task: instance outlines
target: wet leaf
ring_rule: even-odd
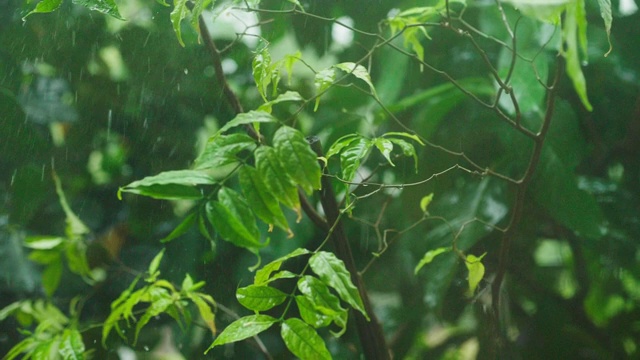
[[[439,255],[446,252],[451,251],[452,247],[442,247],[426,252],[425,254],[418,264],[415,268],[414,270],[414,274],[417,274],[420,269],[426,265],[432,262],[434,258],[435,258]]]
[[[272,272],[279,270],[283,262],[291,258],[297,257],[303,255],[311,253],[306,249],[302,248],[297,248],[291,252],[267,264],[262,268],[256,272],[254,283],[256,285],[263,285],[267,283],[271,277]]]
[[[285,231],[289,231],[289,227],[286,219],[279,205],[277,200],[267,187],[263,177],[259,173],[257,169],[247,165],[242,167],[239,172],[239,181],[246,199],[251,204],[251,208],[256,215],[267,224],[272,225],[274,224]]]
[[[301,320],[296,318],[290,318],[283,322],[281,330],[281,335],[287,347],[293,354],[302,359],[330,359],[332,358],[323,340],[322,339],[313,328]]]
[[[295,183],[288,174],[284,166],[281,162],[275,149],[267,146],[261,146],[256,150],[254,154],[256,161],[256,166],[263,179],[270,179],[264,183],[276,199],[286,206],[295,210],[300,216],[300,201],[298,196],[297,187]]]
[[[236,291],[236,297],[240,304],[251,310],[258,311],[265,311],[283,303],[286,299],[288,295],[281,291],[272,287],[264,285],[251,285],[246,287],[240,288]]]
[[[346,269],[343,261],[337,258],[333,253],[321,251],[313,255],[309,260],[309,265],[311,268],[325,284],[333,288],[337,292],[341,299],[363,314],[366,317],[368,317],[358,290],[351,280],[350,274]]]
[[[233,322],[223,330],[221,334],[217,337],[210,347],[205,352],[205,354],[211,349],[216,346],[222,345],[239,341],[252,337],[270,328],[273,324],[277,322],[277,319],[267,315],[252,315],[250,316],[243,317]]]
[[[306,192],[310,193],[315,189],[320,189],[321,185],[320,181],[321,177],[321,172],[316,155],[311,148],[301,132],[293,128],[287,126],[283,126],[276,131],[273,139],[274,145],[280,161],[286,170],[288,175]]]
[[[238,246],[246,248],[254,252],[266,245],[259,241],[260,237],[260,233],[256,225],[256,221],[250,207],[245,200],[237,192],[225,187],[218,192],[218,201],[209,201],[206,206],[207,217],[214,228],[221,236],[225,240],[229,241]]]
[[[121,193],[126,192],[151,197],[157,199],[200,199],[203,195],[197,185],[212,185],[217,182],[214,178],[204,171],[198,170],[178,170],[163,172],[157,175],[147,177],[129,184],[119,189],[118,195],[121,199]]]
[[[207,143],[203,151],[194,162],[195,169],[204,169],[215,168],[240,161],[236,156],[243,151],[249,151],[256,147],[255,142],[250,136],[243,133],[223,135],[212,136]]]

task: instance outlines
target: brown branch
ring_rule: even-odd
[[[363,353],[366,359],[391,359],[391,355],[385,339],[382,328],[376,317],[374,312],[362,279],[357,270],[348,239],[340,220],[340,210],[333,189],[330,178],[323,175],[322,180],[320,194],[320,200],[327,218],[328,224],[334,224],[334,230],[331,236],[332,243],[337,257],[345,263],[345,267],[350,273],[352,282],[354,283],[358,290],[363,302],[365,310],[371,320],[367,320],[364,315],[357,311],[352,311],[355,317],[357,330],[362,348]],[[322,148],[319,139],[313,137],[310,141],[310,145],[319,157],[323,156]]]
[[[502,284],[507,268],[509,260],[509,251],[512,240],[516,233],[518,225],[522,217],[524,206],[526,192],[541,158],[542,151],[548,130],[549,130],[555,107],[555,101],[557,93],[557,85],[563,69],[564,63],[561,57],[558,56],[556,70],[553,82],[547,95],[547,104],[543,123],[539,131],[534,138],[534,146],[526,171],[518,183],[516,191],[516,197],[514,201],[514,206],[509,223],[502,237],[499,255],[499,262],[495,277],[491,286],[492,294],[492,306],[493,312],[492,316],[495,333],[495,339],[499,341],[502,337],[499,327],[500,311],[500,292]]]

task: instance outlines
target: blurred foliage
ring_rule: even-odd
[[[238,303],[237,289],[254,295],[259,277],[247,269],[256,263],[256,256],[225,241],[199,216],[198,193],[188,199],[167,201],[126,194],[118,201],[118,190],[148,176],[200,167],[206,154],[216,157],[206,140],[236,117],[215,78],[215,70],[189,13],[202,10],[167,6],[151,0],[128,1],[91,11],[88,1],[42,1],[37,5],[20,0],[0,0],[0,310],[0,355],[17,345],[46,354],[57,351],[85,352],[97,359],[117,359],[135,351],[141,358],[171,354],[176,358],[267,358],[292,358],[275,326],[260,334],[259,339],[211,347],[215,331],[253,315],[269,323],[282,313],[268,309],[258,316]],[[344,204],[356,203],[342,219],[379,319],[396,358],[487,358],[491,282],[499,264],[500,228],[507,225],[515,196],[514,184],[461,170],[471,166],[458,152],[463,152],[477,165],[518,179],[526,168],[534,144],[439,73],[415,61],[414,56],[452,76],[458,84],[482,101],[492,102],[498,89],[475,45],[422,12],[406,13],[388,26],[381,22],[414,7],[443,6],[441,1],[352,0],[261,1],[259,7],[275,12],[243,12],[220,0],[211,4],[201,1],[204,19],[222,55],[225,75],[247,111],[256,109],[321,140],[328,158],[328,171],[338,177],[370,184],[350,187],[333,178]],[[575,69],[561,80],[555,112],[538,167],[525,198],[522,219],[513,238],[503,294],[501,323],[508,341],[505,358],[634,358],[640,355],[640,31],[640,13],[632,0],[613,0],[610,37],[597,0],[585,0],[584,17],[575,25],[589,40],[565,46]],[[568,31],[520,14],[511,4],[524,7],[522,0],[501,4],[516,35],[518,54],[510,84],[519,101],[522,125],[537,130],[546,107],[543,84],[554,70],[556,53]],[[467,0],[463,19],[478,30],[474,39],[502,78],[511,71],[510,40],[494,1]],[[315,249],[326,235],[308,219],[286,209],[279,227],[269,233],[267,224],[258,221],[260,252],[265,265],[299,248]],[[122,318],[145,317],[147,325],[136,329],[137,343],[111,335],[103,348],[103,325],[113,309],[109,306],[125,292],[138,296]],[[332,326],[318,331],[333,358],[357,358],[361,349],[350,321],[342,338],[330,334],[341,329],[341,311],[323,320]],[[376,46],[379,27],[385,36],[411,22],[436,21],[426,32],[409,32],[376,50],[360,71],[354,64]],[[140,290],[154,288],[169,315],[132,306],[153,301]],[[282,272],[300,273],[307,263],[295,257],[282,264]],[[275,287],[288,295],[299,284],[283,275]],[[26,15],[46,3],[60,5],[54,13]],[[41,344],[26,343],[19,329],[40,335]],[[474,294],[468,294],[471,278],[479,272],[485,273]],[[518,112],[503,94],[499,109],[510,115]],[[382,136],[412,130],[420,140]],[[259,131],[272,140],[276,128],[266,121]],[[289,319],[281,331],[310,330]],[[411,150],[396,140],[396,150],[387,152],[391,138],[412,144]],[[284,95],[289,90],[299,93],[277,102],[272,91]],[[321,17],[331,18],[360,30],[356,33]],[[586,89],[576,86],[577,70],[584,74]],[[148,277],[143,285],[137,278],[157,273],[161,268],[163,279]],[[229,170],[223,166],[211,179],[225,177]],[[481,262],[465,262],[453,249]],[[419,200],[434,193],[428,208]],[[153,182],[140,191],[160,191]],[[218,304],[215,320],[206,308]],[[268,53],[272,63],[253,60]],[[163,247],[164,261],[152,261]],[[554,22],[553,10],[541,19]],[[325,92],[316,99],[316,84]],[[242,180],[228,183],[237,190]],[[294,199],[287,207],[300,210]]]

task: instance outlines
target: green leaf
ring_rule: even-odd
[[[433,193],[431,193],[428,195],[423,197],[420,202],[420,206],[421,210],[425,213],[427,213],[428,209],[428,207],[432,201],[433,199]]]
[[[30,15],[34,13],[46,13],[54,11],[58,9],[62,3],[62,0],[42,0],[36,5],[35,9],[26,14],[23,18],[23,22]]]
[[[85,358],[84,355],[85,347],[83,342],[82,337],[79,331],[75,329],[65,329],[62,335],[58,351],[62,357],[66,360],[80,360]]]
[[[319,328],[328,326],[332,323],[332,318],[318,311],[315,306],[308,297],[300,295],[294,297],[301,317],[303,321],[315,328]]]
[[[187,215],[175,229],[167,236],[160,240],[161,243],[165,243],[175,239],[175,238],[179,237],[185,233],[190,229],[197,219],[198,214],[197,210]]]
[[[611,28],[613,19],[612,15],[611,4],[611,0],[598,0],[601,16],[603,19],[605,25],[605,29],[607,34],[607,39],[609,43],[609,49],[605,55],[606,56],[611,53],[612,49],[612,45],[610,37]]]
[[[371,80],[370,75],[365,67],[361,65],[350,62],[343,63],[337,64],[333,66],[357,77],[358,78],[366,82],[370,89],[373,95],[377,96],[375,88]]]
[[[347,319],[348,315],[347,310],[341,307],[339,299],[329,291],[329,289],[325,283],[314,277],[310,276],[304,276],[298,280],[297,286],[300,291],[308,300],[312,307],[312,310],[323,316],[309,316],[315,322],[304,321],[317,328],[324,325],[327,320],[332,321],[344,331],[346,328]]]
[[[249,285],[249,286],[237,289],[236,293],[236,297],[240,304],[251,310],[258,311],[265,311],[283,303],[288,295],[275,288],[263,285]]]
[[[93,11],[97,11],[102,13],[113,17],[120,20],[125,20],[120,14],[117,5],[114,0],[73,0],[72,2],[83,6]]]
[[[390,165],[395,166],[392,161],[390,157],[391,152],[393,149],[393,142],[388,139],[387,139],[380,137],[382,138],[375,138],[372,142],[376,147],[382,154],[388,162]]]
[[[291,81],[293,77],[293,67],[296,61],[297,62],[302,56],[302,55],[300,51],[295,52],[297,53],[291,54],[285,55],[285,56],[282,61],[284,62],[284,66],[287,72],[288,76],[288,82],[287,82],[289,86],[291,85]],[[303,7],[302,10],[304,11]]]
[[[567,4],[574,0],[547,0],[543,1],[537,0],[505,0],[511,3],[521,12],[525,15],[541,21],[557,24],[560,19],[561,14],[565,9]]]
[[[151,303],[150,305],[137,323],[136,326],[134,338],[134,345],[136,344],[140,332],[143,327],[153,318],[167,311],[170,306],[174,304],[175,300],[171,295],[166,289],[162,288],[155,287],[150,290],[151,296]]]
[[[215,2],[217,0],[194,0],[194,5],[192,9],[191,22],[192,27],[197,30],[199,36],[201,31],[199,24],[199,18],[203,12],[205,8]],[[165,0],[160,0],[163,1]]]
[[[263,179],[270,179],[264,183],[274,197],[284,205],[294,210],[301,216],[299,199],[296,185],[293,180],[289,177],[285,168],[281,162],[275,149],[267,146],[260,146],[254,153],[257,168]]]
[[[342,150],[344,148],[354,141],[362,137],[358,134],[350,134],[343,136],[336,140],[331,146],[325,155],[325,157],[327,160],[333,156],[340,153]]]
[[[239,341],[252,337],[270,328],[273,324],[277,322],[277,319],[267,315],[252,315],[250,316],[243,317],[235,321],[225,328],[212,344],[205,352],[205,354],[211,349],[216,346],[222,345]]]
[[[24,246],[31,249],[40,250],[47,250],[54,249],[65,241],[65,239],[61,237],[45,236],[33,236],[25,239]]]
[[[68,203],[61,184],[60,180],[54,171],[53,173],[53,178],[55,185],[60,204],[64,211],[66,216],[66,227],[65,231],[68,237],[80,237],[89,233],[91,233],[89,229],[72,210]]]
[[[288,102],[293,101],[298,102],[306,100],[297,92],[293,91],[288,91],[283,94],[281,94],[275,99],[267,102],[261,105],[257,110],[266,112],[271,113],[273,105],[283,102]]]
[[[283,126],[276,131],[273,139],[274,145],[280,161],[286,170],[288,174],[305,192],[309,194],[315,189],[321,189],[321,170],[316,155],[311,148],[301,132],[293,128],[287,126]]]
[[[206,208],[207,217],[214,228],[218,231],[222,238],[238,246],[246,248],[254,252],[259,248],[266,245],[259,241],[260,237],[260,233],[256,225],[255,217],[246,201],[236,192],[228,188],[224,187],[218,192],[218,201],[211,201],[207,203]]]
[[[471,255],[467,255],[466,259],[465,264],[468,270],[468,284],[469,286],[467,294],[470,298],[474,295],[477,287],[484,276],[485,270],[484,266],[481,261],[486,254],[486,253],[478,257]]]
[[[187,0],[174,0],[174,8],[170,15],[170,19],[173,26],[174,31],[181,46],[184,47],[185,45],[182,39],[181,32],[181,22],[191,13],[187,6]]]
[[[320,101],[322,94],[330,88],[335,80],[336,76],[335,70],[333,68],[329,68],[319,72],[315,75],[314,82],[315,87],[317,92],[316,99],[314,107],[314,112],[317,111]]]
[[[237,133],[235,134],[214,136],[209,139],[203,151],[194,162],[194,169],[204,169],[215,168],[234,163],[238,161],[237,155],[243,151],[250,151],[256,146],[254,140],[249,136],[243,133]]]
[[[350,143],[342,150],[340,156],[343,180],[348,181],[353,181],[357,171],[360,166],[361,160],[365,158],[373,144],[371,140],[361,137]]]
[[[265,46],[261,51],[257,53],[252,62],[252,69],[254,80],[257,86],[259,92],[261,96],[266,103],[267,99],[267,90],[269,85],[271,84],[272,78],[271,57],[267,47]]]
[[[54,294],[59,285],[62,275],[63,271],[63,267],[62,258],[58,257],[57,261],[52,262],[46,266],[42,273],[42,284],[46,295],[50,297]]]
[[[215,179],[206,172],[199,170],[178,170],[163,172],[157,175],[146,177],[144,179],[133,182],[119,189],[118,195],[121,199],[121,193],[126,192],[151,197],[157,199],[199,199],[203,196],[201,191],[196,187],[199,185],[212,185],[216,183]]]
[[[269,113],[264,111],[248,111],[250,112],[238,114],[235,118],[225,124],[218,132],[218,134],[223,133],[229,129],[238,126],[247,124],[260,123],[273,123],[279,121]]]
[[[414,270],[414,274],[417,274],[420,269],[426,265],[432,262],[435,257],[443,253],[451,251],[453,249],[450,247],[442,247],[426,252],[425,254],[418,264],[415,268]]]
[[[30,349],[34,348],[37,344],[36,339],[32,337],[28,337],[21,341],[11,348],[7,354],[1,359],[6,360],[12,360],[16,358],[23,353],[28,353]],[[27,357],[23,357],[24,360]]]
[[[296,356],[302,359],[330,359],[332,358],[323,340],[322,339],[313,328],[301,320],[296,318],[289,318],[283,322],[281,329],[281,335],[288,349]]]
[[[270,226],[275,225],[286,231],[290,232],[287,221],[279,205],[277,200],[267,187],[263,178],[257,169],[247,165],[242,167],[239,172],[239,181],[246,199],[251,204],[251,208],[258,217]]]
[[[153,259],[150,264],[148,269],[148,273],[151,277],[152,276],[157,272],[161,261],[164,255],[165,249],[162,249]]]
[[[198,309],[200,315],[202,319],[214,335],[217,331],[215,323],[215,315],[211,308],[210,304],[215,306],[215,303],[211,297],[207,295],[198,293],[187,293],[187,295],[196,305]]]
[[[264,267],[257,271],[254,280],[254,285],[262,285],[266,284],[269,280],[273,272],[279,270],[283,262],[291,258],[311,253],[307,249],[301,248],[297,248],[291,252],[265,265]]]
[[[333,253],[321,251],[313,255],[309,260],[309,265],[312,269],[324,283],[336,290],[341,299],[349,304],[355,309],[361,312],[364,316],[368,318],[365,308],[357,288],[353,284],[349,273],[346,269],[343,261],[337,258]]]
[[[87,245],[84,239],[77,238],[75,239],[70,239],[67,243],[65,250],[65,255],[67,260],[67,264],[69,268],[72,272],[87,278],[84,279],[90,282],[91,276],[91,270],[88,263],[87,256]]]
[[[568,75],[572,81],[575,90],[582,103],[588,111],[592,111],[592,106],[588,100],[586,82],[581,67],[581,57],[580,52],[581,50],[586,58],[586,32],[587,22],[584,7],[584,0],[578,0],[567,5],[562,27],[562,33],[565,46],[561,48],[561,53],[566,61],[566,70]]]

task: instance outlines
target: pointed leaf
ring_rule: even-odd
[[[389,163],[390,165],[395,166],[392,161],[390,157],[391,152],[393,149],[393,143],[389,139],[381,138],[377,138],[373,140],[373,143],[376,147],[382,154]]]
[[[296,61],[297,62],[302,56],[302,55],[300,51],[295,52],[297,53],[286,55],[282,61],[284,62],[284,65],[288,75],[288,80],[287,84],[290,86],[291,85],[291,81],[293,77],[293,67]],[[301,7],[303,12],[304,10],[305,9]]]
[[[238,114],[235,118],[225,124],[218,132],[218,134],[223,133],[229,129],[238,126],[247,124],[260,123],[270,123],[277,122],[277,119],[267,112],[261,111],[248,111],[250,112]]]
[[[23,18],[23,22],[30,15],[36,13],[46,13],[54,11],[58,9],[62,3],[62,0],[42,0],[36,5],[35,9],[26,14]]]
[[[217,331],[215,323],[215,316],[211,308],[210,304],[213,304],[213,299],[207,300],[206,295],[197,293],[188,293],[188,297],[192,300],[197,307],[200,315],[202,319],[210,330],[215,335]]]
[[[113,17],[120,20],[125,20],[120,14],[117,5],[114,0],[73,0],[72,2],[83,6],[93,11],[97,11],[102,13]]]
[[[298,310],[303,321],[317,329],[318,328],[329,326],[332,322],[332,318],[318,311],[315,306],[308,297],[299,295],[300,296],[295,296],[295,299]]]
[[[603,18],[610,48],[605,55],[606,57],[612,50],[612,46],[610,36],[611,28],[613,19],[612,15],[611,4],[611,0],[598,0],[601,16]]]
[[[72,210],[67,201],[66,197],[62,188],[61,182],[55,172],[53,174],[53,178],[55,185],[60,204],[65,212],[66,218],[66,227],[65,231],[68,237],[77,237],[88,234],[90,231],[89,229]]]
[[[140,332],[143,327],[153,318],[167,311],[170,306],[174,304],[174,300],[167,290],[163,288],[156,288],[152,290],[152,296],[150,305],[137,323],[136,326],[134,338],[134,344],[136,344]]]
[[[190,13],[190,12],[187,6],[187,0],[174,0],[174,8],[170,15],[170,19],[173,26],[174,31],[181,46],[184,47],[185,45],[182,39],[181,32],[181,23]]]
[[[150,264],[148,270],[148,274],[151,275],[155,274],[158,270],[161,261],[164,255],[165,249],[162,249],[153,259]]]
[[[333,253],[321,251],[313,255],[309,260],[309,264],[312,269],[324,283],[336,290],[341,299],[349,304],[355,309],[361,312],[366,317],[368,317],[358,290],[354,285],[352,281],[349,273],[346,269],[343,261],[337,258]]]
[[[239,172],[239,181],[246,199],[251,205],[253,211],[261,220],[270,225],[274,224],[284,230],[289,232],[289,227],[286,219],[279,205],[277,200],[267,187],[258,170],[250,166],[243,166]]]
[[[277,319],[267,315],[252,315],[250,316],[243,317],[235,321],[225,328],[212,344],[205,352],[205,354],[211,349],[216,346],[222,345],[239,341],[252,337],[270,328],[273,324],[277,322]]]
[[[273,272],[279,270],[283,262],[291,258],[311,253],[306,249],[302,248],[298,248],[288,254],[281,257],[271,262],[266,265],[261,269],[257,271],[255,276],[254,283],[256,285],[263,285],[267,283]]]
[[[178,170],[163,172],[157,175],[146,177],[144,179],[136,181],[120,188],[117,195],[121,198],[121,192],[127,192],[147,196],[157,199],[199,199],[203,196],[201,191],[196,187],[199,185],[211,185],[216,183],[215,179],[205,172],[198,170]]]
[[[254,80],[257,86],[259,92],[261,96],[266,103],[268,97],[266,96],[268,87],[272,80],[271,61],[271,57],[267,47],[265,46],[261,51],[257,53],[252,62],[252,69]]]
[[[58,351],[61,356],[66,360],[80,360],[85,358],[84,355],[85,347],[83,342],[82,337],[78,330],[74,329],[65,329],[62,335]]]
[[[354,178],[362,160],[366,157],[372,145],[372,140],[364,138],[360,138],[346,146],[340,155],[343,181],[352,181]]]
[[[240,304],[251,310],[258,311],[265,311],[283,303],[288,295],[275,288],[263,285],[259,286],[255,285],[251,285],[243,288],[239,288],[236,292],[236,297]]]
[[[420,206],[421,210],[425,213],[427,213],[428,209],[428,207],[432,201],[433,199],[433,193],[431,193],[428,195],[423,197],[420,202]]]
[[[432,262],[434,258],[441,254],[446,252],[451,251],[452,247],[442,247],[426,252],[425,254],[418,264],[415,268],[414,270],[414,274],[417,274],[420,269],[426,265]]]
[[[325,91],[332,85],[335,80],[336,76],[335,70],[333,68],[329,68],[321,71],[316,74],[314,80],[314,84],[316,88],[317,93],[314,108],[314,112],[317,111],[320,102],[320,98]]]
[[[276,99],[269,101],[261,105],[257,110],[266,112],[271,113],[273,104],[274,105],[282,102],[297,101],[297,102],[306,100],[297,92],[293,91],[288,91],[283,94],[279,95]]]
[[[468,284],[469,286],[467,295],[471,297],[474,294],[477,287],[484,276],[485,270],[484,266],[481,261],[486,254],[486,253],[478,257],[471,255],[467,255],[466,259],[465,264],[468,270]]]
[[[315,189],[320,189],[321,172],[316,155],[311,148],[301,132],[293,128],[284,125],[275,132],[273,140],[279,158],[289,175],[305,192],[310,193]]]
[[[329,291],[329,289],[325,283],[315,277],[309,276],[304,276],[298,280],[297,286],[300,291],[309,301],[312,306],[313,311],[317,312],[327,317],[328,320],[332,321],[342,329],[345,329],[348,315],[347,310],[341,307],[339,299]],[[313,316],[314,321],[321,319],[323,324],[325,318],[321,317]],[[317,328],[318,323],[308,323]]]
[[[233,243],[238,246],[247,248],[255,252],[256,249],[266,245],[260,242],[260,233],[256,225],[255,218],[249,206],[246,202],[237,192],[225,187],[218,192],[218,201],[211,201],[207,203],[206,208],[207,216],[210,222],[222,238]]]
[[[291,318],[284,321],[281,328],[281,335],[287,347],[293,354],[302,359],[310,359],[319,360],[330,359],[332,358],[323,340],[322,339],[313,328],[301,320],[296,318]]]
[[[190,229],[197,219],[198,213],[194,211],[185,217],[177,227],[167,236],[160,240],[161,243],[165,243],[175,239],[175,238],[179,237],[185,233]]]
[[[300,214],[300,203],[296,185],[293,180],[289,177],[274,148],[266,146],[261,146],[256,150],[254,154],[256,161],[256,166],[262,178],[270,180],[265,182],[266,186],[276,199],[286,206],[295,210]]]
[[[344,63],[336,64],[335,67],[353,75],[367,83],[370,89],[372,94],[376,95],[376,91],[371,79],[370,75],[365,67],[361,65],[350,62],[346,62]]]
[[[362,137],[357,134],[349,134],[341,137],[333,143],[325,155],[325,157],[327,160],[331,157],[341,152],[343,148],[344,148],[354,141]]]
[[[249,136],[243,133],[235,133],[237,134],[219,135],[211,137],[205,146],[204,150],[194,162],[194,169],[202,169],[215,168],[240,161],[236,156],[243,151],[250,151],[256,146],[254,140]]]

